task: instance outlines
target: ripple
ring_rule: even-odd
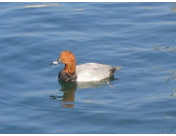
[[[158,51],[171,52],[176,52],[176,48],[174,47],[165,46],[164,48],[162,45],[162,48],[159,44],[155,46],[153,46],[154,51],[155,50]]]
[[[24,6],[27,8],[39,8],[48,7],[59,6],[59,4],[43,4],[39,5],[30,5]]]

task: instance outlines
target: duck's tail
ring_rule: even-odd
[[[116,71],[122,68],[120,67],[113,67],[110,71],[110,76],[113,76]]]
[[[122,68],[120,67],[113,67],[116,72],[118,70]]]

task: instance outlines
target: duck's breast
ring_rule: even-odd
[[[80,82],[95,81],[99,81],[103,79],[108,78],[110,75],[110,71],[113,67],[109,65],[107,65],[96,63],[84,63],[86,64],[77,65],[76,67],[77,81]]]

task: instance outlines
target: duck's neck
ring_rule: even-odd
[[[76,71],[76,63],[71,63],[69,64],[65,64],[64,72],[68,74],[74,74]]]

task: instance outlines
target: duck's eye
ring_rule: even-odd
[[[58,57],[57,62],[62,62],[61,58],[59,58]]]

